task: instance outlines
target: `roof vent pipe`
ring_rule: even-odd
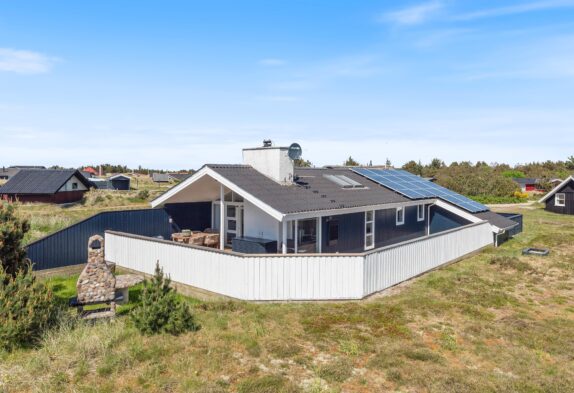
[[[263,147],[272,147],[272,141],[270,139],[267,139],[263,140]]]

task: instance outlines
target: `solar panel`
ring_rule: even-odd
[[[411,199],[418,199],[438,197],[464,209],[473,213],[489,210],[486,206],[429,181],[417,176],[403,170],[391,169],[382,169],[352,168],[353,171],[369,179],[401,194]]]

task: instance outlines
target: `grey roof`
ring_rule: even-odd
[[[0,168],[0,179],[8,179],[10,178],[20,171],[20,169],[18,168],[8,168],[2,167],[4,168]]]
[[[500,214],[490,211],[483,212],[475,213],[473,215],[478,218],[488,221],[490,224],[495,226],[501,229],[508,229],[518,224],[518,223],[507,218]]]
[[[178,181],[182,181],[186,179],[193,174],[190,173],[172,173],[168,174],[169,177]]]
[[[90,179],[91,178],[95,176],[90,172],[82,171],[81,171],[80,171],[82,174],[86,179]]]
[[[513,178],[514,181],[519,184],[537,184],[539,183],[539,179],[533,178]]]
[[[0,188],[0,194],[52,194],[58,191],[74,174],[87,188],[91,185],[79,171],[74,169],[60,170],[53,170],[21,169],[18,173],[11,178],[7,183]]]
[[[152,180],[155,182],[169,182],[169,176],[168,174],[160,173],[152,173]]]
[[[281,213],[288,214],[301,212],[348,208],[393,203],[409,202],[410,200],[344,168],[339,169],[317,168],[295,168],[296,184],[292,185],[281,185],[257,171],[250,166],[242,165],[224,165],[208,164],[207,166],[239,187]],[[344,175],[366,187],[362,189],[344,189],[323,175]]]

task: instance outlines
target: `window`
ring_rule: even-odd
[[[336,246],[338,242],[339,232],[339,224],[338,220],[332,220],[328,222],[328,246]]]
[[[72,184],[72,188],[73,190],[77,190],[78,188],[78,183],[74,182]]]
[[[565,193],[557,193],[555,196],[555,206],[565,206]]]
[[[365,186],[358,182],[346,176],[342,175],[337,175],[325,174],[324,177],[335,183],[343,188],[352,188],[350,189],[357,188],[365,188]]]
[[[425,219],[425,205],[417,205],[417,221],[424,221]]]
[[[403,225],[405,220],[404,215],[404,208],[402,207],[400,207],[396,209],[396,225]]]
[[[368,211],[366,212],[365,213],[365,250],[374,248],[374,230],[375,220],[374,222],[375,212],[373,211]]]

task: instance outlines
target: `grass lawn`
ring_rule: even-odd
[[[523,208],[525,232],[496,250],[492,248],[470,258],[431,273],[364,301],[308,303],[250,303],[235,301],[201,301],[189,299],[201,330],[178,336],[142,337],[123,315],[114,321],[65,327],[48,334],[38,348],[0,354],[0,391],[115,392],[320,392],[371,392],[390,391],[413,392],[574,392],[574,217],[555,215],[539,209]],[[75,279],[56,278],[49,281],[56,294],[64,300],[74,293]],[[551,247],[550,257],[521,256],[520,250],[527,246]],[[138,300],[138,287],[131,299]]]

